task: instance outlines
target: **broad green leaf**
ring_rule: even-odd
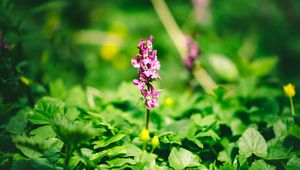
[[[21,150],[23,154],[30,158],[39,158],[46,155],[46,156],[50,156],[56,153],[61,151],[63,144],[63,142],[57,138],[48,138],[44,140],[39,139],[41,138],[37,138],[34,136],[29,138],[24,136],[17,136],[13,138],[13,140],[16,144],[17,148]]]
[[[194,137],[196,130],[195,123],[191,120],[181,120],[174,122],[167,126],[166,127],[166,128],[161,131],[164,132],[170,132],[170,131],[175,133],[175,135],[176,139],[181,140],[185,138],[190,137],[190,138]]]
[[[14,134],[21,134],[25,133],[25,128],[28,121],[27,118],[31,111],[31,109],[27,108],[24,109],[20,111],[14,116],[10,119],[6,127],[6,130],[11,133]]]
[[[44,140],[51,137],[55,137],[56,135],[56,134],[51,127],[52,126],[46,125],[44,126],[42,126],[35,129],[30,132],[31,135],[38,139],[43,140]]]
[[[250,168],[248,169],[251,170],[275,170],[276,168],[277,167],[268,164],[263,160],[257,160],[252,163]]]
[[[57,114],[62,114],[64,113],[64,109],[65,103],[60,100],[53,98],[48,97],[44,97],[37,102],[34,108],[34,113],[29,119],[32,123],[37,124],[46,124],[50,123],[50,120]]]
[[[288,133],[289,131],[289,134],[299,139],[300,139],[300,127],[297,125],[295,124],[290,127]]]
[[[129,158],[117,158],[113,159],[106,162],[112,167],[120,167],[126,164],[129,164],[134,165],[135,163],[135,161],[133,159]]]
[[[234,159],[232,164],[235,170],[236,169],[248,169],[249,167],[249,165],[247,161],[247,158],[241,155],[237,155]]]
[[[266,158],[265,159],[269,160],[273,160],[286,159],[290,157],[289,155],[290,149],[285,147],[284,145],[284,141],[285,137],[279,137],[281,138],[276,138],[269,140],[267,144],[268,144],[268,154]]]
[[[245,126],[241,120],[242,119],[235,118],[234,117],[230,123],[230,126],[232,133],[235,137],[235,135],[240,135],[245,131],[247,127]]]
[[[140,154],[140,155],[134,157],[134,161],[136,162],[136,165],[134,169],[157,169],[156,166],[156,161],[157,155],[150,153],[149,153],[146,151],[142,151]]]
[[[77,146],[76,145],[84,141],[92,138],[100,134],[102,129],[95,129],[90,122],[88,125],[81,121],[72,121],[65,117],[66,116],[56,115],[51,123],[51,126],[61,140],[67,144],[73,145]]]
[[[60,100],[53,98],[47,97],[43,97],[45,98],[40,99],[36,104],[34,108],[34,112],[35,111],[39,113],[48,118],[52,118],[53,116],[53,115],[58,113],[62,114],[64,113],[64,109],[65,103]]]
[[[266,57],[264,58],[258,58],[256,59],[252,62],[251,63],[249,67],[250,67],[252,74],[259,77],[267,75],[271,73],[275,67],[278,62],[278,58],[276,57]]]
[[[198,133],[195,137],[198,137],[196,138],[201,137],[210,137],[215,141],[220,140],[220,138],[216,132],[211,129],[210,129],[207,131]]]
[[[71,108],[68,108],[65,114],[65,116],[69,118],[70,120],[74,120],[80,115],[80,111],[78,111],[78,109],[74,107],[69,107]]]
[[[92,144],[95,144],[94,149],[98,149],[99,148],[104,147],[112,143],[119,141],[124,137],[127,135],[124,134],[116,134],[116,135],[108,137],[107,139],[103,140],[96,141]]]
[[[263,158],[267,156],[267,144],[264,138],[256,129],[252,128],[248,128],[243,134],[238,141],[239,153],[241,155],[242,155],[247,158],[254,154],[259,157],[263,157]]]
[[[300,158],[296,156],[295,156],[290,159],[288,161],[286,165],[286,169],[289,170],[299,170],[300,168]]]
[[[279,137],[288,135],[288,130],[286,125],[280,120],[278,120],[273,126],[273,130],[276,137]]]
[[[231,157],[232,151],[235,146],[235,144],[231,143],[227,145],[223,151],[219,152],[217,159],[218,160],[224,162],[230,162],[232,161]]]
[[[216,115],[210,115],[202,117],[200,114],[195,114],[191,116],[192,120],[194,120],[195,124],[201,127],[208,126],[209,126],[215,123],[216,121],[217,123],[217,120],[215,116]]]
[[[231,164],[230,162],[225,162],[221,168],[219,169],[222,170],[235,170],[235,169]]]
[[[183,148],[176,149],[178,148],[173,147],[170,154],[168,158],[170,166],[176,170],[182,170],[189,167],[196,167],[200,166],[201,159],[196,155],[195,155],[191,152]]]

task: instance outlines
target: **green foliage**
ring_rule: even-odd
[[[170,166],[176,170],[182,170],[189,167],[199,167],[200,165],[200,158],[189,151],[183,148],[178,148],[173,147],[170,154],[168,158]]]
[[[264,138],[258,131],[253,128],[248,128],[243,134],[239,140],[238,139],[239,154],[247,158],[251,156],[251,154],[255,154],[255,155],[263,158],[267,156],[267,144]]]
[[[234,0],[220,1],[211,1],[206,9],[197,9],[204,5],[194,4],[195,2],[165,0],[176,21],[184,33],[191,34],[195,42],[199,44],[201,53],[195,64],[196,68],[201,65],[217,83],[218,88],[210,92],[205,92],[197,80],[204,77],[196,77],[192,72],[185,70],[180,57],[149,1],[133,1],[127,0],[103,1],[66,0],[45,2],[14,0],[0,0],[0,162],[0,169],[46,170],[51,169],[103,169],[166,170],[199,169],[204,170],[285,169],[300,170],[299,149],[300,138],[299,99],[298,93],[299,85],[299,57],[300,53],[299,14],[300,4],[297,0],[283,1]],[[154,85],[161,90],[158,108],[151,110],[149,128],[151,138],[158,135],[160,145],[154,148],[150,140],[144,143],[139,136],[145,125],[146,111],[139,91],[131,82],[137,75],[130,66],[130,60],[137,51],[136,42],[152,33],[155,38],[153,44],[158,51],[158,58],[161,63],[161,79]],[[296,95],[294,99],[295,115],[292,116],[288,101],[282,90],[282,85],[291,80],[296,84]],[[208,14],[203,18],[198,15],[199,11]]]
[[[275,167],[268,164],[264,161],[262,160],[256,160],[258,161],[254,161],[249,169],[250,170],[273,170],[277,169]]]

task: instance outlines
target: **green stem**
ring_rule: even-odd
[[[288,98],[290,99],[290,103],[291,107],[292,115],[295,116],[295,113],[293,101],[292,97]]]
[[[68,170],[69,168],[69,163],[72,151],[72,149],[71,145],[67,144],[66,147],[66,156],[64,164],[64,170]]]
[[[146,128],[148,131],[149,127],[149,123],[150,115],[150,111],[151,110],[147,109],[146,120]]]
[[[174,44],[180,55],[183,60],[186,56],[188,51],[187,49],[185,36],[177,24],[168,7],[165,1],[166,0],[151,0],[151,1],[156,12],[166,30]],[[215,89],[216,89],[217,85],[215,82],[206,71],[205,69],[200,66],[199,66],[193,70],[193,74],[197,80],[206,92],[211,92]]]
[[[142,150],[146,150],[147,145],[147,141],[144,141],[143,148]]]
[[[152,147],[152,149],[150,153],[153,153],[156,147]]]

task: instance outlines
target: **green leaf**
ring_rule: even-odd
[[[288,133],[289,131],[289,134],[299,139],[300,139],[300,127],[297,125],[295,124],[290,127]]]
[[[170,154],[168,158],[171,167],[172,167],[176,170],[182,170],[188,167],[196,167],[200,166],[201,159],[196,155],[195,155],[191,152],[183,148],[176,149],[178,148],[173,147]]]
[[[254,154],[259,157],[266,157],[267,155],[267,144],[264,138],[256,129],[252,128],[248,128],[243,134],[238,141],[239,153],[241,155],[247,158]]]
[[[14,116],[10,119],[6,127],[6,130],[11,133],[14,134],[23,134],[25,132],[25,128],[28,121],[27,118],[31,111],[31,109],[27,108],[20,111]]]
[[[263,58],[258,58],[251,62],[250,66],[249,66],[251,71],[253,75],[260,77],[270,74],[271,72],[274,68],[278,62],[278,58],[276,57],[267,57]]]
[[[136,165],[134,169],[157,169],[156,166],[156,161],[157,155],[150,153],[146,152],[148,151],[143,151],[141,152],[140,153],[140,154],[134,157],[134,161],[136,162]]]
[[[290,159],[289,160],[287,163],[286,168],[288,170],[299,170],[300,168],[300,158],[296,156],[295,156]]]
[[[75,146],[80,143],[84,141],[92,138],[100,134],[102,129],[95,129],[90,122],[88,125],[81,121],[72,121],[65,117],[66,116],[56,115],[51,123],[51,126],[61,140],[67,144],[73,145]]]
[[[280,120],[278,120],[273,126],[273,130],[276,137],[279,137],[288,135],[288,130],[286,125]]]
[[[51,127],[52,126],[47,125],[46,126],[42,126],[35,129],[30,132],[31,135],[40,140],[44,140],[51,137],[55,137],[56,135],[56,134]]]
[[[96,141],[92,144],[95,144],[94,149],[98,149],[99,148],[104,147],[112,143],[116,142],[120,140],[127,135],[124,134],[117,134],[111,137],[108,137],[108,139]]]
[[[250,168],[248,169],[251,170],[274,170],[276,169],[275,166],[270,165],[268,164],[263,160],[257,160],[252,163]]]
[[[210,129],[207,131],[198,133],[195,137],[198,137],[196,138],[201,137],[210,137],[215,141],[220,140],[220,138],[216,132],[211,129]]]
[[[32,123],[37,124],[48,124],[53,117],[57,114],[62,114],[64,113],[64,109],[65,103],[60,100],[54,98],[48,97],[44,97],[37,102],[34,108],[34,113],[29,119]]]
[[[195,143],[198,147],[202,149],[203,147],[203,142],[202,144],[201,140],[200,140],[195,137],[191,137],[193,138],[189,138],[187,139]]]
[[[286,148],[284,145],[284,141],[285,137],[276,138],[269,140],[267,144],[268,144],[268,154],[266,158],[265,159],[269,160],[273,160],[286,159],[290,157],[289,155],[290,149]]]
[[[120,167],[126,164],[129,164],[134,165],[135,163],[135,161],[133,159],[129,158],[117,158],[113,159],[106,162],[112,167]]]
[[[57,138],[48,138],[44,140],[41,140],[41,139],[34,136],[29,138],[24,136],[17,136],[13,138],[13,140],[16,144],[17,148],[21,150],[23,154],[30,158],[39,158],[43,156],[43,155],[50,156],[51,156],[56,153],[61,151],[63,144],[63,142]]]
[[[175,122],[174,122],[169,125],[164,129],[162,131],[166,133],[166,132],[170,132],[170,131],[175,133],[176,139],[177,137],[180,141],[181,140],[185,138],[190,137],[190,138],[194,137],[196,130],[195,123],[191,120],[180,120]]]
[[[84,90],[81,86],[77,85],[78,86],[74,86],[67,94],[67,96],[65,100],[67,105],[70,106],[79,107],[85,109],[88,107],[87,96]]]
[[[203,117],[202,118],[200,114],[195,114],[193,115],[192,115],[191,119],[194,120],[195,124],[201,127],[207,126],[211,126],[213,124],[217,122],[216,117],[215,115],[210,115]]]
[[[65,114],[65,116],[69,118],[70,120],[74,120],[80,115],[80,111],[78,111],[78,109],[74,107],[69,107],[71,108],[68,108]]]
[[[49,83],[49,87],[51,96],[58,98],[63,100],[63,98],[64,100],[66,96],[66,92],[63,81],[62,79],[59,79],[55,81]]]
[[[221,168],[219,169],[222,170],[235,170],[235,169],[231,164],[230,162],[225,162]]]

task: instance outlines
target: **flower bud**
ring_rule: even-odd
[[[159,147],[159,140],[158,136],[153,136],[152,140],[151,143],[152,141],[152,145],[155,149],[158,145]]]
[[[140,138],[142,141],[146,141],[150,139],[149,130],[145,129],[143,129],[140,134]]]
[[[292,84],[290,83],[284,86],[283,87],[285,93],[289,98],[290,96],[290,98],[295,96],[295,86]]]

